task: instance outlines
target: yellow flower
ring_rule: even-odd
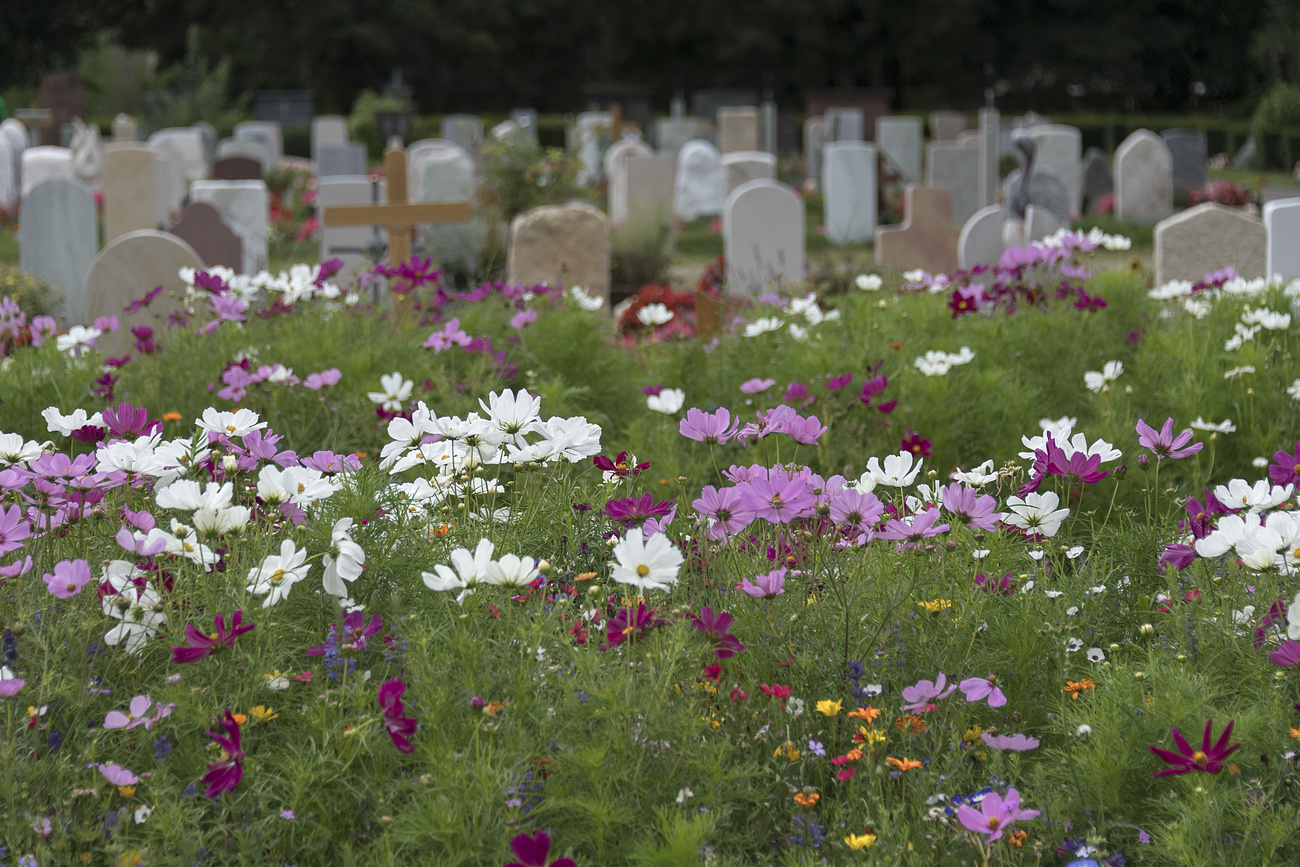
[[[978,726],[973,726],[964,733],[963,740],[968,742],[973,743],[979,740],[982,733],[983,729]]]
[[[790,761],[797,761],[801,754],[791,741],[787,741],[782,745],[777,748],[773,755],[776,759],[784,756]]]
[[[141,851],[137,850],[125,850],[121,855],[119,861],[119,867],[139,867],[143,864]],[[89,861],[89,857],[82,860]]]
[[[828,717],[834,717],[842,710],[842,702],[838,700],[834,701],[827,700],[817,701],[816,708],[817,711]]]
[[[273,712],[273,709],[260,705],[249,708],[249,712],[254,722],[261,723],[267,722],[278,717],[278,713]]]
[[[862,835],[850,835],[844,838],[844,842],[851,850],[858,851],[865,849],[870,849],[876,839],[876,834],[864,834]]]
[[[232,717],[238,725],[243,726],[247,721],[247,715],[240,713],[233,713]]]
[[[133,797],[136,790],[136,786],[119,786],[118,789],[123,798],[129,799]]]
[[[869,748],[878,743],[883,743],[886,739],[885,734],[874,729],[868,729],[865,727],[859,727],[859,730],[854,740],[866,744]]]
[[[918,606],[923,608],[928,612],[933,614],[951,608],[952,604],[950,600],[942,599],[934,599],[936,600],[917,602]]]
[[[1289,731],[1291,737],[1296,738],[1300,738],[1300,728],[1290,728]]]

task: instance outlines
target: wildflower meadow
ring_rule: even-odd
[[[159,295],[148,286],[118,315],[66,330],[7,297],[0,301],[0,833],[3,864],[805,865],[1300,864],[1300,516],[1300,365],[1295,358],[1300,285],[1242,279],[1230,270],[1160,287],[1123,265],[1124,237],[1062,232],[980,273],[865,275],[750,300],[721,294],[712,268],[697,293],[638,293],[613,317],[582,288],[489,284],[458,291],[421,258],[338,285],[336,261],[251,276],[218,269],[183,274],[188,290],[165,329],[138,324]],[[99,350],[113,331],[124,353]]]

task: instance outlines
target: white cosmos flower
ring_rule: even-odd
[[[56,338],[56,346],[59,351],[80,358],[83,352],[96,348],[95,341],[102,333],[99,329],[78,325],[71,327],[66,334],[60,335]]]
[[[1253,340],[1256,335],[1261,330],[1262,326],[1256,325],[1248,328],[1240,323],[1234,324],[1234,336],[1225,341],[1224,348],[1225,351],[1234,351],[1240,348],[1244,342]]]
[[[490,392],[487,405],[480,398],[479,405],[488,416],[491,424],[499,429],[503,435],[498,445],[509,441],[521,446],[526,444],[525,435],[534,431],[539,423],[541,398],[521,389],[516,393],[509,389],[505,389],[499,394]]]
[[[19,464],[25,464],[29,461],[40,457],[42,453],[42,446],[34,441],[26,441],[20,434],[12,433],[0,433],[0,468],[5,468]]]
[[[511,461],[518,463],[535,460],[542,461],[566,460],[572,463],[580,462],[600,453],[602,432],[599,425],[588,422],[584,416],[566,418],[553,417],[541,422],[536,432],[540,435],[540,440],[525,449],[511,448]]]
[[[382,406],[386,411],[395,412],[400,412],[413,390],[414,384],[412,380],[405,379],[400,372],[395,372],[381,377],[381,386],[384,391],[368,393],[369,399],[374,403]]]
[[[990,459],[968,472],[957,470],[950,474],[950,479],[974,487],[982,487],[998,479],[999,473],[993,469],[993,461]]]
[[[1190,427],[1198,430],[1222,433],[1235,433],[1237,429],[1230,418],[1220,423],[1208,422],[1198,415],[1197,419],[1189,424]]]
[[[867,470],[875,481],[881,485],[896,487],[909,487],[913,484],[923,465],[924,459],[917,460],[911,452],[903,451],[897,454],[886,456],[882,467],[878,458],[873,456],[867,463]]]
[[[1007,501],[1008,514],[1004,520],[1009,524],[1030,533],[1049,538],[1055,536],[1059,530],[1063,521],[1069,514],[1069,508],[1059,508],[1059,498],[1056,493],[1049,491],[1044,493],[1032,492],[1023,497],[1010,496]]]
[[[201,418],[196,421],[197,427],[228,437],[242,437],[255,430],[265,429],[268,423],[261,421],[257,413],[247,409],[240,409],[233,411],[221,411],[215,408],[210,407],[205,409]]]
[[[1291,603],[1287,608],[1286,617],[1288,626],[1287,631],[1288,638],[1291,640],[1300,640],[1300,592],[1297,592]]]
[[[743,331],[744,337],[755,337],[762,334],[778,330],[784,325],[784,321],[775,317],[762,317],[746,325]]]
[[[163,603],[153,588],[146,586],[143,590],[132,581],[143,574],[131,563],[124,561],[112,561],[106,569],[104,577],[116,593],[102,597],[102,609],[104,614],[121,622],[104,636],[106,643],[113,647],[123,642],[126,651],[134,654],[141,650],[148,639],[153,636],[166,621]]]
[[[537,561],[529,557],[522,557],[512,554],[505,554],[499,558],[485,583],[515,588],[524,587],[531,583],[538,575]]]
[[[441,564],[435,565],[434,572],[421,572],[423,582],[429,589],[440,592],[452,590],[463,590],[456,599],[459,603],[481,583],[493,583],[489,580],[494,576],[497,568],[492,558],[494,547],[491,541],[485,538],[480,540],[473,553],[462,547],[454,548],[450,554],[453,569]]]
[[[233,532],[240,532],[246,527],[251,515],[250,509],[243,506],[228,506],[220,508],[202,507],[194,511],[190,519],[197,534],[211,538]]]
[[[1264,307],[1242,313],[1241,321],[1247,325],[1259,325],[1268,330],[1284,330],[1290,327],[1291,321],[1291,315],[1287,313],[1275,312]]]
[[[1286,390],[1287,394],[1295,400],[1300,402],[1300,378],[1296,378]]]
[[[674,318],[675,314],[662,303],[653,303],[640,308],[636,314],[637,318],[643,326],[652,327],[666,324]]]
[[[324,572],[323,589],[332,595],[343,598],[349,595],[345,582],[350,583],[355,581],[362,573],[365,560],[364,550],[352,539],[349,532],[354,523],[353,518],[342,518],[335,523],[331,532],[331,553],[325,554],[323,558]]]
[[[1101,372],[1089,371],[1084,374],[1086,388],[1095,393],[1099,393],[1105,385],[1116,380],[1122,375],[1124,370],[1122,362],[1118,361],[1108,361]]]
[[[951,364],[948,359],[948,354],[942,351],[930,350],[923,356],[915,359],[914,366],[925,375],[929,377],[946,375],[951,370]]]
[[[1156,300],[1170,300],[1191,295],[1193,284],[1189,281],[1174,280],[1148,292],[1149,297]]]
[[[64,436],[69,436],[75,431],[87,426],[106,428],[101,412],[88,415],[84,409],[77,408],[69,415],[62,415],[56,407],[50,407],[42,411],[41,415],[47,423],[47,430],[53,433],[58,433]]]
[[[1192,544],[1198,556],[1209,559],[1220,556],[1235,547],[1247,532],[1259,526],[1262,521],[1257,513],[1248,513],[1244,515],[1227,515],[1220,519],[1217,527],[1203,538],[1195,540]],[[1218,492],[1214,496],[1219,497]]]
[[[287,501],[304,508],[320,500],[326,499],[341,490],[342,486],[320,471],[304,467],[281,468],[272,464],[267,464],[259,472],[257,489],[259,498],[268,503],[277,504]]]
[[[1252,365],[1244,365],[1230,369],[1223,374],[1224,380],[1232,380],[1240,377],[1246,374],[1255,374],[1256,368]]]
[[[233,484],[229,482],[222,484],[208,482],[205,490],[197,481],[187,480],[179,480],[155,492],[155,502],[158,507],[162,508],[192,511],[203,508],[220,509],[230,504],[233,496]]]
[[[878,275],[858,275],[855,280],[855,284],[858,289],[865,291],[879,291],[883,284],[883,279]]]
[[[659,533],[644,541],[641,528],[632,528],[614,547],[613,552],[616,562],[613,567],[612,577],[614,581],[635,586],[641,590],[664,589],[677,582],[679,570],[684,560],[681,553],[665,534]]]
[[[1287,500],[1294,491],[1294,485],[1278,486],[1270,486],[1268,480],[1259,480],[1252,485],[1242,479],[1233,479],[1226,485],[1218,485],[1214,490],[1215,497],[1226,506],[1235,509],[1248,508],[1253,514],[1279,506]]]
[[[651,410],[670,415],[676,414],[683,407],[685,394],[683,389],[663,389],[658,395],[650,395],[647,399],[647,407]]]
[[[247,592],[267,596],[262,606],[265,610],[287,597],[293,585],[305,578],[310,570],[310,564],[306,563],[307,549],[298,550],[292,540],[286,539],[282,542],[279,555],[269,555],[260,566],[249,570]]]
[[[584,310],[592,312],[600,310],[605,307],[605,303],[603,299],[589,295],[585,287],[579,286],[571,286],[567,291],[566,296]]]

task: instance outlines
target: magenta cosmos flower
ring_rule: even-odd
[[[408,738],[417,731],[417,721],[411,717],[404,717],[405,707],[401,698],[407,686],[399,679],[389,679],[380,686],[377,698],[383,715],[386,728],[396,748],[403,753],[411,753],[414,749]]]
[[[1020,795],[1016,789],[1009,788],[1005,797],[990,793],[984,797],[977,810],[967,805],[959,806],[957,815],[964,827],[976,833],[987,835],[989,842],[1000,839],[1008,826],[1017,821],[1030,820],[1040,815],[1040,810],[1020,810]]]
[[[13,698],[25,685],[25,680],[16,678],[11,679],[0,679],[0,698]]]
[[[937,524],[940,514],[938,508],[932,508],[906,519],[891,518],[878,534],[878,538],[914,542],[935,536],[950,529],[949,523]]]
[[[1300,488],[1300,440],[1296,440],[1293,453],[1283,450],[1277,451],[1273,457],[1274,463],[1270,464],[1268,470],[1270,478],[1275,485],[1295,484]]]
[[[503,867],[578,867],[572,858],[563,858],[547,863],[551,844],[550,838],[545,832],[540,831],[533,835],[522,833],[514,837],[509,844],[512,852],[518,860],[506,863]]]
[[[946,686],[946,675],[941,671],[935,681],[925,680],[918,681],[915,685],[903,688],[902,693],[903,698],[908,702],[902,709],[908,711],[929,710],[934,701],[943,699],[957,689],[957,685]]]
[[[743,393],[750,394],[755,394],[763,392],[775,385],[776,380],[769,378],[753,378],[741,384],[739,388]]]
[[[669,514],[674,510],[675,504],[673,500],[655,502],[651,494],[647,493],[637,497],[631,497],[607,502],[604,508],[605,515],[627,528],[640,527],[650,518],[661,518]]]
[[[0,555],[9,553],[23,547],[22,540],[27,538],[30,534],[30,524],[22,518],[21,506],[15,505],[6,510],[0,508]]]
[[[1230,720],[1217,742],[1211,744],[1212,730],[1212,717],[1206,721],[1201,748],[1195,751],[1176,727],[1170,729],[1178,749],[1177,753],[1154,746],[1149,747],[1150,751],[1174,767],[1153,773],[1153,777],[1182,774],[1194,771],[1200,771],[1216,774],[1220,771],[1225,760],[1231,753],[1240,748],[1240,743],[1227,746],[1235,721]]]
[[[1193,430],[1189,428],[1174,436],[1172,432],[1173,418],[1167,418],[1160,431],[1156,431],[1143,420],[1139,420],[1136,426],[1140,445],[1148,449],[1158,458],[1181,459],[1197,453],[1203,449],[1203,443],[1188,445],[1193,435]]]
[[[255,628],[255,624],[242,625],[242,611],[236,611],[231,617],[229,630],[227,630],[224,615],[218,613],[213,620],[217,631],[209,636],[202,633],[192,625],[187,624],[185,628],[186,639],[191,646],[172,648],[172,662],[180,664],[191,663],[213,654],[219,649],[232,647],[235,638]]]
[[[753,582],[743,578],[740,588],[745,593],[756,598],[768,598],[780,595],[784,593],[783,587],[785,582],[786,568],[781,568],[769,573],[757,575]]]
[[[869,532],[884,512],[884,506],[872,492],[864,492],[849,488],[841,488],[831,493],[829,507],[829,517],[838,526],[846,528],[855,535]]]
[[[749,482],[742,494],[749,506],[753,508],[757,516],[773,524],[789,523],[815,505],[815,498],[806,479],[800,476],[790,477],[781,472],[776,472],[768,479],[756,478]]]
[[[710,538],[719,539],[735,534],[752,523],[756,515],[755,509],[749,504],[738,489],[725,487],[719,490],[710,485],[702,488],[700,497],[692,502],[693,507],[699,515],[708,520]]]
[[[68,599],[77,595],[86,584],[90,582],[92,576],[88,562],[81,559],[75,560],[65,560],[55,565],[53,574],[46,573],[43,578],[50,593],[60,599]]]
[[[739,419],[732,420],[729,412],[724,406],[712,414],[693,407],[687,410],[686,417],[679,422],[679,432],[681,436],[708,444],[724,444],[736,436],[739,426]]]
[[[206,765],[208,769],[201,780],[208,785],[203,795],[211,799],[225,792],[232,791],[241,781],[243,773],[242,761],[246,755],[241,747],[241,735],[239,723],[235,720],[230,709],[226,708],[222,726],[227,734],[220,735],[210,731],[206,733],[221,747],[221,754],[218,762]]]
[[[727,659],[746,647],[729,631],[734,620],[731,614],[724,612],[715,612],[707,605],[702,608],[699,616],[691,615],[692,623],[699,632],[714,642],[716,659]]]
[[[998,687],[996,677],[990,675],[984,678],[975,677],[962,680],[959,686],[968,702],[976,702],[987,698],[989,707],[1001,707],[1007,703],[1006,697]]]
[[[960,521],[973,527],[991,532],[996,530],[997,524],[1005,515],[996,511],[997,501],[992,497],[955,481],[940,490],[940,498],[945,509]]]

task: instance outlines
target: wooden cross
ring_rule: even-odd
[[[407,202],[406,156],[403,147],[392,147],[385,151],[385,167],[387,180],[388,204],[330,206],[323,210],[322,221],[325,226],[376,226],[385,229],[388,237],[388,262],[395,268],[410,259],[412,232],[417,225],[470,222],[475,214],[470,203],[419,204]],[[410,307],[409,293],[400,293],[395,296],[394,302],[400,317],[404,318]]]
[[[615,103],[610,106],[609,112],[611,119],[610,129],[611,133],[611,143],[619,141],[624,131],[640,131],[640,125],[632,122],[625,123],[622,119],[621,110],[621,105]]]

